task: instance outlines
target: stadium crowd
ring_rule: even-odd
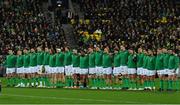
[[[79,38],[80,45],[84,45],[88,46],[90,44],[94,45],[96,43],[104,45],[109,45],[112,49],[117,43],[120,44],[125,43],[129,47],[137,48],[141,46],[145,48],[156,49],[160,47],[172,48],[178,51],[179,42],[179,38],[180,18],[178,14],[178,10],[176,7],[174,0],[112,0],[114,1],[108,0],[74,0],[81,5],[82,10],[85,16],[84,22],[83,20],[74,20],[73,23],[76,30],[76,34]],[[97,35],[97,29],[100,34]]]
[[[79,43],[79,48],[75,49],[70,49],[67,45],[61,28],[61,24],[57,19],[54,25],[52,23],[52,19],[44,14],[41,4],[38,0],[13,0],[11,1],[1,2],[0,14],[1,14],[0,42],[1,54],[8,54],[4,63],[7,66],[6,75],[8,82],[8,86],[25,87],[69,87],[73,88],[112,89],[149,90],[153,90],[157,88],[156,83],[159,83],[161,91],[165,89],[170,90],[179,90],[179,81],[177,76],[179,72],[179,52],[180,48],[179,43],[180,38],[179,34],[180,30],[180,17],[173,0],[92,0],[73,0],[81,5],[81,9],[84,13],[85,20],[76,18],[70,20],[75,30],[74,33],[77,37]]]
[[[1,14],[0,21],[0,55],[7,55],[8,53],[8,49],[12,49],[13,51],[17,51],[17,49],[21,49],[28,48],[28,49],[33,48],[37,48],[38,46],[47,47],[59,47],[63,45],[65,41],[65,40],[62,29],[61,28],[61,24],[57,19],[54,25],[51,18],[51,17],[49,13],[44,13],[42,5],[42,1],[38,0],[4,0],[6,1],[1,1],[0,8],[0,16]]]

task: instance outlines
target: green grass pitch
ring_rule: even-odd
[[[180,104],[180,92],[169,92],[147,91],[125,91],[105,90],[96,90],[76,89],[47,89],[27,88],[3,88],[0,97],[0,104]]]

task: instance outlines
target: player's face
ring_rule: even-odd
[[[7,51],[10,53],[8,54],[13,54],[13,51],[11,50]]]
[[[31,52],[35,52],[35,50],[33,49],[31,49]]]
[[[125,49],[125,47],[123,46],[121,46],[121,50],[124,51]]]
[[[25,49],[23,51],[23,53],[27,54],[25,53],[29,52]]]
[[[133,54],[133,50],[129,50],[129,53]]]
[[[167,53],[167,49],[164,48],[163,51],[163,53]]]
[[[105,48],[104,51],[106,53],[110,52],[109,51],[108,48]]]
[[[143,51],[145,55],[146,53],[147,55],[147,51],[146,50]]]
[[[142,53],[142,48],[139,48],[138,51],[138,53]]]
[[[56,49],[57,53],[61,52],[61,49]]]
[[[65,51],[69,51],[69,50],[66,46]]]
[[[51,54],[54,52],[50,49],[49,52]]]
[[[17,53],[17,55],[22,55],[22,51],[19,50]]]
[[[157,54],[160,54],[161,52],[161,50],[159,48],[157,51]]]
[[[45,52],[49,52],[49,49],[47,48],[45,48]]]
[[[119,51],[115,50],[114,53],[117,54],[118,52]]]
[[[96,51],[100,51],[99,47],[96,47]]]
[[[37,51],[41,51],[43,50],[39,47],[38,46]]]

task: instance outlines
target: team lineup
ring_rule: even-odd
[[[68,47],[56,49],[52,49],[44,48],[44,51],[40,46],[36,49],[29,49],[17,50],[17,52],[13,52],[12,50],[9,50],[9,55],[7,55],[5,64],[7,69],[6,70],[6,75],[8,82],[7,86],[18,87],[45,87],[54,88],[58,87],[71,88],[79,88],[102,89],[114,89],[137,90],[153,90],[157,89],[155,83],[157,76],[159,80],[158,83],[160,86],[159,91],[168,90],[179,90],[180,87],[177,75],[179,72],[179,58],[174,50],[162,48],[157,49],[157,51],[152,50],[148,49],[138,48],[136,52],[134,49],[127,49],[121,45],[120,47],[116,46],[112,52],[108,47],[102,48],[98,47],[100,46],[93,47],[83,50],[78,50],[74,49],[71,51]]]

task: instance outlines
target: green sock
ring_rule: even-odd
[[[162,80],[160,80],[160,88],[163,89],[164,89],[164,81]]]
[[[125,87],[126,81],[124,77],[122,79],[122,86]]]
[[[144,84],[144,88],[147,87],[147,81],[145,79],[143,86]]]
[[[176,88],[175,86],[176,90],[179,90],[179,85],[180,87],[179,82],[180,81],[176,80],[175,83]],[[173,82],[173,81],[172,80],[172,82]]]
[[[71,86],[75,85],[74,84],[74,81],[71,77]]]

